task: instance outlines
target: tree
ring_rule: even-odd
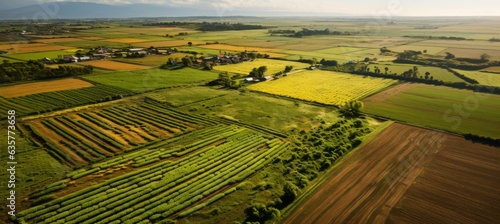
[[[386,67],[383,69],[385,70],[385,74],[387,74],[389,69],[390,68]]]
[[[182,60],[182,64],[183,62],[184,66],[192,66],[192,62],[193,63],[190,57],[183,57]]]
[[[219,82],[218,82],[219,84],[224,86],[226,87],[230,87],[231,81],[231,76],[227,73],[229,72],[222,72],[224,73],[219,73]]]
[[[425,78],[426,80],[429,79],[430,73],[431,72],[426,72],[425,74]]]
[[[455,58],[455,55],[449,52],[445,52],[446,56],[445,55],[445,59],[451,59]]]
[[[344,116],[349,117],[355,117],[360,115],[360,111],[363,107],[363,103],[361,101],[355,100],[350,100],[352,101],[348,101],[340,110],[340,111]]]
[[[290,72],[293,68],[293,66],[285,66],[284,72],[286,73]]]
[[[364,62],[369,62],[370,60],[370,58],[369,57],[365,57]]]
[[[490,55],[489,55],[485,53],[480,55],[481,60],[486,62],[489,61],[490,57]]]
[[[192,42],[188,42],[188,46],[192,46]]]
[[[317,59],[316,58],[312,58],[311,61],[311,65],[314,66],[317,64]]]
[[[411,77],[416,78],[417,78],[419,73],[418,71],[418,67],[417,66],[413,66],[413,68],[412,72],[413,76]]]
[[[267,71],[267,67],[265,66],[260,66],[258,69],[259,73],[259,77],[264,77],[264,73]]]

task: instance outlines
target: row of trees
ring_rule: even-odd
[[[181,22],[173,21],[171,22],[166,22],[148,23],[143,25],[148,26],[161,26],[176,27],[180,26],[187,27],[185,26],[194,27],[198,30],[203,31],[216,31],[239,30],[262,29],[270,28],[270,27],[259,25],[251,25],[239,23],[217,22]]]
[[[80,67],[72,66],[60,66],[57,68],[50,68],[46,67],[42,62],[30,60],[26,62],[19,62],[11,63],[7,60],[4,60],[2,64],[0,64],[0,83],[16,82],[20,81],[39,80],[59,78],[66,77],[78,76],[88,74],[92,74],[93,70],[93,66],[84,66]]]

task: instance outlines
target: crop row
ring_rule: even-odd
[[[17,215],[31,222],[44,223],[58,222],[73,223],[110,223],[118,221],[129,223],[137,223],[148,220],[152,222],[181,210],[190,205],[235,181],[240,181],[268,162],[286,147],[285,143],[266,150],[255,150],[266,144],[267,140],[255,135],[245,141],[232,141],[194,153],[177,161],[162,161],[150,167],[129,173],[83,190],[21,212]],[[57,217],[46,215],[57,211]]]
[[[32,134],[35,140],[40,142],[47,150],[48,153],[59,161],[63,163],[67,163],[68,165],[73,166],[77,165],[77,162],[72,159],[69,155],[60,148],[54,144],[41,133],[34,127],[30,124],[26,124],[25,126]]]
[[[165,105],[151,101],[152,102],[144,103],[140,104],[140,106],[157,112],[160,113],[166,114],[166,115],[182,121],[208,126],[218,123],[214,121],[203,117],[192,114],[185,113],[172,109]]]
[[[92,87],[69,90],[57,91],[35,94],[12,98],[0,98],[1,104],[10,109],[16,109],[17,114],[22,115],[27,115],[40,113],[72,107],[87,104],[107,101],[119,98],[123,96],[132,95],[133,92],[116,87],[114,87],[98,84]],[[3,115],[0,119],[6,119]]]

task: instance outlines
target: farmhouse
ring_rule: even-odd
[[[72,62],[78,62],[78,58],[72,55],[63,55],[63,61],[65,62],[69,62],[67,63]]]

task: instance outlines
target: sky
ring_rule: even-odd
[[[131,4],[136,3],[194,7],[198,8],[202,7],[206,8],[211,7],[215,10],[231,12],[231,11],[246,10],[256,11],[263,10],[296,12],[294,11],[307,12],[315,12],[319,13],[323,16],[329,13],[337,13],[359,15],[379,16],[383,17],[392,16],[500,16],[500,0],[424,0],[8,0],[4,0],[0,9],[7,9],[36,4],[40,2],[58,1],[89,2],[109,4]]]

